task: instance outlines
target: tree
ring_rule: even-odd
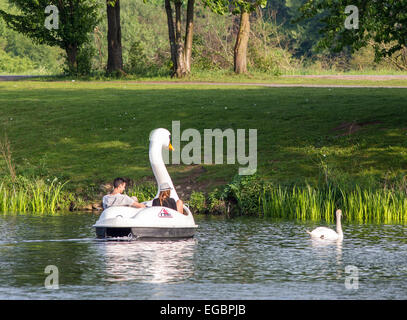
[[[119,72],[123,72],[122,44],[121,37],[120,5],[120,0],[106,0],[107,8],[108,34],[107,38],[108,44],[108,54],[107,71],[108,73]]]
[[[191,72],[191,58],[192,52],[193,30],[194,25],[193,21],[194,15],[194,4],[195,0],[188,0],[187,5],[186,24],[185,39],[183,44],[182,37],[182,10],[183,0],[165,0],[164,3],[166,12],[171,54],[171,58],[173,65],[173,72],[172,76],[182,77]],[[175,22],[173,12],[172,3],[174,3],[175,15]]]
[[[65,50],[67,57],[68,70],[74,73],[78,72],[78,55],[83,46],[89,42],[89,36],[98,22],[98,0],[72,0],[68,1],[56,0],[9,0],[10,3],[15,5],[19,9],[19,14],[13,14],[0,10],[0,15],[5,21],[9,27],[31,38],[35,43],[53,46],[57,46]],[[58,21],[58,24],[54,24],[51,28],[47,27],[46,22],[51,18],[51,12]],[[54,9],[45,11],[52,5]]]
[[[265,7],[267,3],[267,0],[203,0],[205,4],[214,12],[223,15],[229,13],[236,15],[240,15],[239,29],[236,38],[234,50],[234,70],[236,74],[247,73],[247,51],[250,32],[250,14],[259,7]]]
[[[314,59],[316,56],[314,51],[314,47],[322,37],[318,32],[321,28],[322,24],[319,20],[322,15],[317,15],[310,19],[300,21],[296,21],[302,14],[299,10],[306,0],[268,0],[266,8],[263,11],[263,16],[266,21],[272,21],[276,25],[278,29],[286,38],[287,43],[294,56],[298,58],[303,57],[310,59]]]
[[[321,48],[327,48],[339,51],[346,47],[350,48],[352,52],[372,44],[375,49],[376,60],[380,60],[383,57],[390,56],[394,53],[406,47],[407,41],[407,0],[370,1],[362,0],[307,0],[304,5],[300,9],[302,13],[301,19],[311,18],[321,14],[320,19],[323,25],[320,31],[324,36],[318,46]]]

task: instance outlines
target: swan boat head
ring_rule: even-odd
[[[149,153],[149,157],[152,169],[157,182],[157,186],[158,190],[155,198],[159,197],[159,189],[160,185],[164,183],[168,183],[171,188],[171,196],[176,202],[179,198],[177,194],[170,176],[169,175],[164,162],[162,152],[163,149],[168,149],[172,152],[174,149],[171,143],[171,132],[163,128],[159,128],[152,131],[149,138],[150,142]]]

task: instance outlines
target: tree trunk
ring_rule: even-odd
[[[188,0],[187,9],[186,27],[185,46],[184,51],[186,52],[184,53],[185,59],[185,68],[187,73],[191,73],[191,64],[192,48],[193,38],[194,16],[194,4],[195,0]]]
[[[67,59],[69,72],[73,74],[77,73],[78,69],[77,61],[78,49],[77,45],[75,44],[69,44],[66,49]]]
[[[112,0],[107,0],[107,9],[108,31],[108,54],[107,71],[108,73],[117,72],[123,72],[122,46],[121,39],[120,9],[120,0],[116,0],[113,6],[108,3]]]
[[[176,1],[175,4],[176,18],[175,22],[176,30],[175,36],[176,40],[176,54],[177,66],[175,70],[175,73],[178,78],[184,77],[186,74],[185,64],[185,60],[183,44],[181,34],[182,23],[181,22],[181,10],[182,2],[180,1]]]
[[[165,0],[165,7],[167,16],[167,20],[169,37],[170,44],[171,58],[173,65],[173,76],[177,68],[177,57],[176,59],[177,54],[176,43],[174,25],[172,9],[170,0]]]
[[[250,15],[247,11],[242,11],[241,16],[239,29],[234,50],[234,69],[235,73],[239,74],[247,72],[247,51],[250,29],[250,21],[249,19]]]

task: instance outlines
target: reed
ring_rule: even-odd
[[[25,213],[29,212],[34,213],[54,213],[59,209],[64,209],[68,206],[65,200],[66,195],[63,191],[63,188],[67,182],[64,183],[58,182],[56,178],[51,181],[45,181],[40,178],[30,179],[20,176],[13,178],[4,177],[0,185],[0,209],[2,212],[21,213]]]
[[[272,187],[268,186],[264,187],[259,202],[259,214],[268,217],[318,221],[321,220],[332,222],[334,218],[334,213],[336,208],[340,208],[343,210],[345,219],[350,222],[365,223],[383,223],[388,224],[395,223],[399,223],[403,224],[407,223],[407,196],[405,192],[399,190],[379,189],[362,189],[359,185],[352,190],[339,189],[332,187],[318,189],[308,185],[305,187],[299,187],[295,186],[292,188]]]
[[[407,223],[407,197],[405,193],[397,190],[388,190],[384,189],[380,190],[361,190],[359,186],[356,189],[348,193],[341,191],[342,197],[342,205],[348,216],[348,220],[361,223],[369,223],[369,222],[390,224],[393,223]]]
[[[313,220],[317,221],[323,219],[327,221],[333,221],[333,214],[336,204],[335,192],[330,188],[325,191],[321,191],[308,185],[305,187],[299,187],[295,186],[290,189],[279,186],[277,187],[265,187],[260,201],[261,205],[261,209],[260,214],[267,217],[272,217],[305,220]]]
[[[226,185],[221,195],[220,199],[224,201],[226,207],[232,207],[231,216],[242,215],[254,215],[266,217],[317,221],[322,220],[333,222],[335,218],[334,213],[340,207],[344,213],[344,220],[359,223],[407,223],[407,185],[404,178],[399,179],[397,183],[380,185],[375,182],[365,187],[347,182],[342,184],[326,180],[316,186],[307,185],[303,186],[289,186],[274,185],[270,182],[265,181],[257,176],[251,177],[236,177],[230,184]]]

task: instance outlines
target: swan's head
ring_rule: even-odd
[[[149,140],[152,142],[154,142],[159,144],[166,148],[170,149],[172,152],[173,148],[171,144],[171,134],[168,130],[163,128],[159,128],[152,131],[150,134]]]
[[[336,210],[336,216],[337,218],[341,218],[342,214],[342,213],[341,209],[337,209],[339,210]]]

